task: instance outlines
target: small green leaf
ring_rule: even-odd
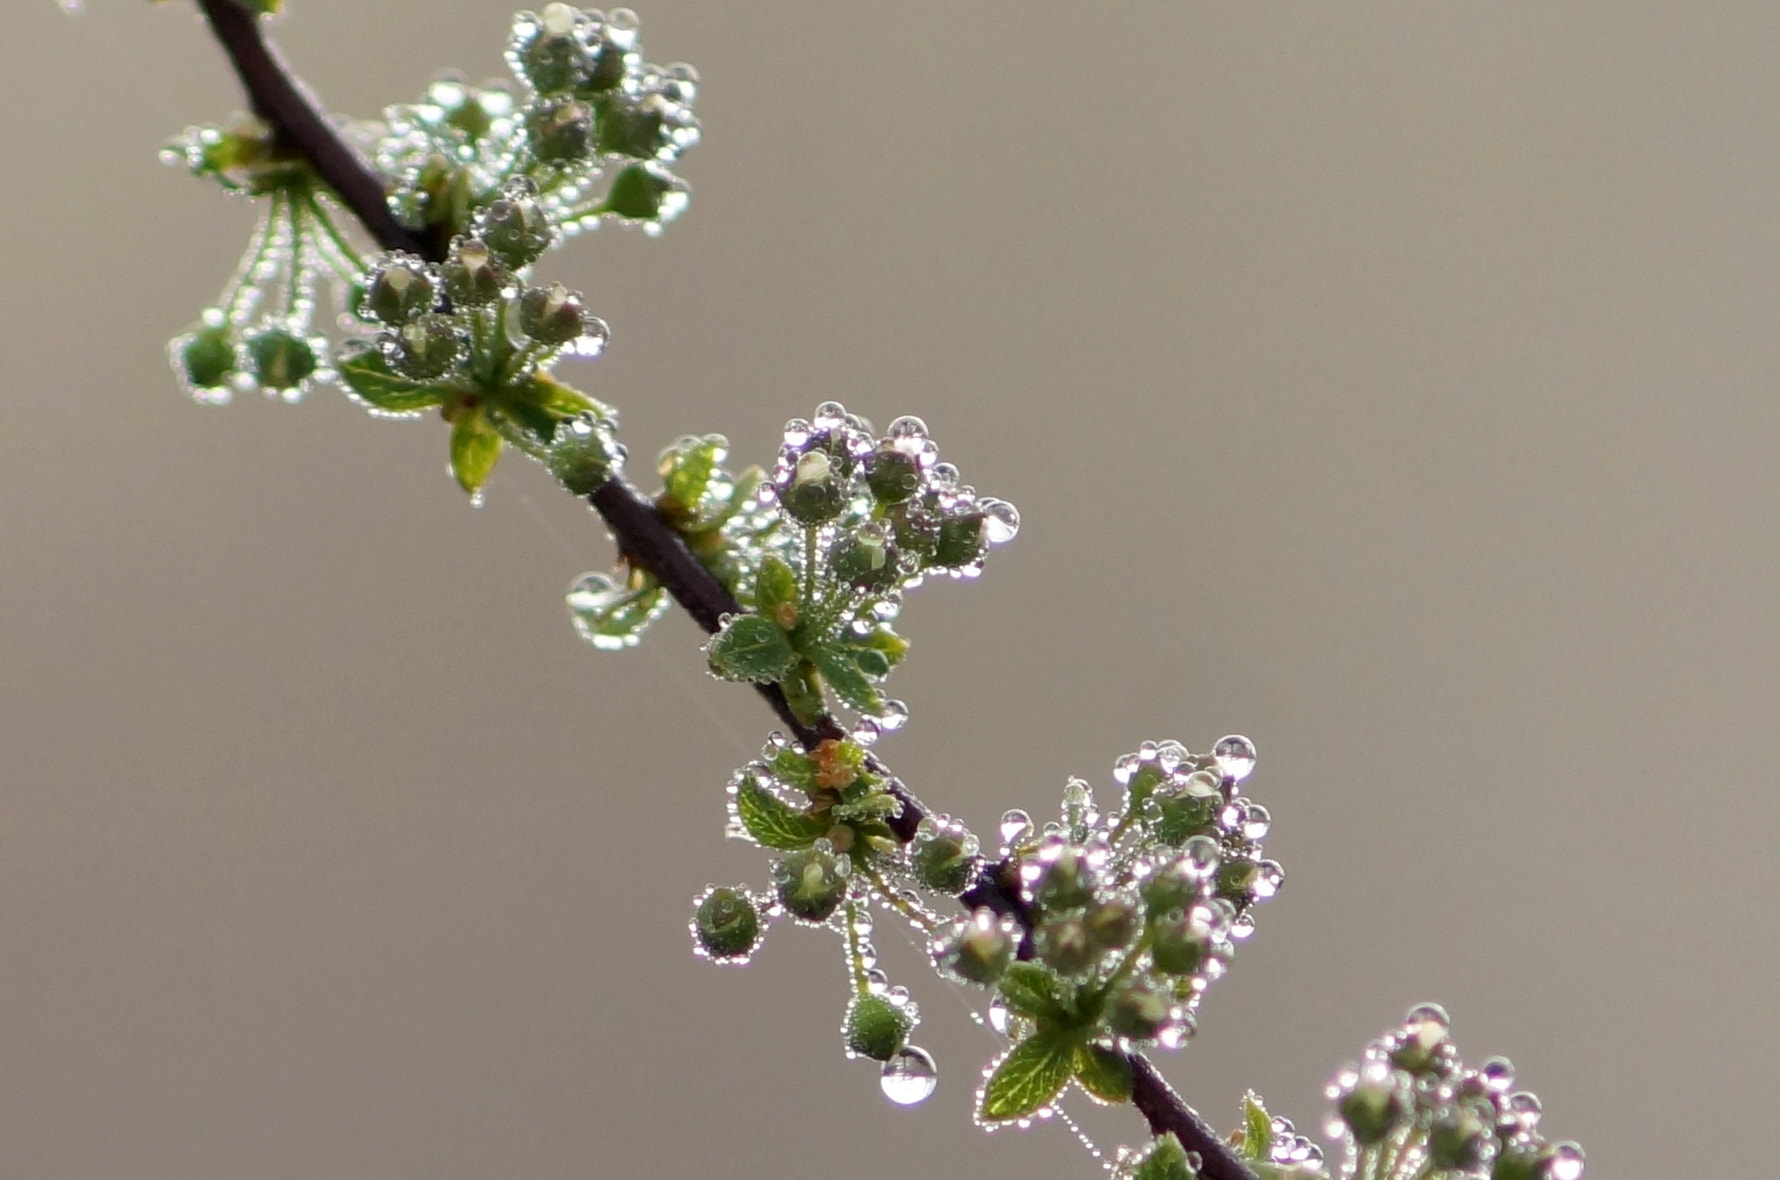
[[[910,646],[909,641],[888,628],[881,627],[863,638],[863,644],[875,651],[881,653],[891,666],[898,664],[906,655]]]
[[[770,618],[777,618],[777,609],[782,605],[789,604],[795,608],[799,599],[799,594],[796,575],[785,561],[775,554],[768,554],[763,560],[755,578],[755,604],[758,612]]]
[[[814,724],[825,712],[825,704],[819,686],[814,677],[814,670],[808,663],[800,661],[790,674],[780,680],[780,686],[794,715],[805,724]]]
[[[1189,1164],[1186,1152],[1173,1132],[1168,1132],[1156,1140],[1132,1176],[1132,1180],[1197,1180],[1197,1173]]]
[[[483,487],[497,462],[503,446],[501,435],[479,406],[461,408],[452,422],[451,465],[453,473],[464,490],[473,494]]]
[[[1241,1150],[1243,1158],[1250,1161],[1266,1160],[1270,1158],[1272,1139],[1271,1117],[1264,1108],[1258,1095],[1248,1090],[1243,1099],[1243,1135]]]
[[[552,418],[568,418],[591,412],[602,417],[611,417],[611,409],[546,373],[537,373],[527,381],[509,387],[512,400],[543,410]]]
[[[818,644],[807,654],[824,680],[843,702],[862,713],[875,714],[882,708],[882,699],[859,666],[852,652],[837,646]]]
[[[1063,1019],[1068,1013],[1063,1001],[1063,984],[1051,970],[1035,962],[1017,962],[1009,966],[999,985],[1003,997],[1010,1009],[1019,1014],[1040,1020],[1054,1021]]]
[[[778,752],[770,764],[774,775],[782,781],[807,792],[815,789],[814,770],[809,756],[795,749],[787,748]]]
[[[728,450],[728,441],[723,436],[713,434],[698,438],[687,438],[664,455],[661,467],[665,495],[690,512],[697,509],[705,497],[710,484]]]
[[[793,808],[769,790],[752,782],[744,782],[738,789],[736,800],[737,813],[748,833],[763,846],[788,851],[794,851],[808,848],[829,830],[829,823]]]
[[[984,1122],[1003,1122],[1028,1117],[1053,1101],[1070,1079],[1075,1049],[1074,1039],[1066,1034],[1041,1031],[1014,1046],[995,1069],[983,1088],[978,1114]]]
[[[342,349],[337,367],[341,377],[359,399],[375,408],[396,413],[416,412],[441,404],[447,392],[435,386],[403,377],[394,373],[378,350],[361,342]]]
[[[797,666],[798,658],[786,634],[772,621],[759,615],[743,614],[732,617],[728,623],[710,642],[707,649],[710,669],[722,679],[766,684],[784,678]]]
[[[1073,1066],[1075,1080],[1091,1097],[1109,1104],[1119,1104],[1130,1100],[1134,1083],[1131,1065],[1126,1056],[1109,1046],[1095,1043],[1082,1045],[1076,1049]]]

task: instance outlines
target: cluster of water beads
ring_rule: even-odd
[[[1325,1129],[1347,1149],[1340,1180],[1485,1180],[1581,1180],[1585,1161],[1581,1148],[1572,1142],[1548,1143],[1539,1131],[1541,1104],[1532,1092],[1516,1089],[1513,1067],[1505,1058],[1492,1058],[1473,1068],[1462,1064],[1451,1041],[1448,1015],[1435,1004],[1413,1008],[1403,1024],[1369,1045],[1360,1062],[1343,1068],[1326,1091],[1334,1106]]]
[[[580,575],[571,585],[565,597],[572,624],[584,641],[601,651],[617,651],[636,646],[649,624],[666,613],[673,603],[668,595],[652,580],[631,571],[623,576],[596,571]]]

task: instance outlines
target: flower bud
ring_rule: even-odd
[[[802,454],[796,462],[790,482],[779,489],[780,502],[788,514],[803,524],[819,524],[834,519],[845,507],[845,489],[843,481],[837,476],[831,456],[825,450],[813,449]]]
[[[1169,1013],[1169,998],[1165,993],[1151,985],[1140,981],[1127,980],[1120,983],[1111,993],[1106,1011],[1106,1018],[1111,1030],[1121,1036],[1140,1041],[1154,1039],[1167,1021]]]
[[[421,313],[433,310],[438,300],[438,287],[421,260],[404,255],[395,255],[376,268],[361,305],[365,313],[388,325],[395,326],[408,322]]]
[[[806,923],[821,923],[833,914],[844,900],[847,889],[847,871],[836,856],[826,848],[826,842],[818,841],[817,847],[792,853],[773,864],[773,874],[777,896],[788,912]]]
[[[456,366],[463,357],[465,346],[463,336],[455,321],[449,316],[437,313],[427,313],[402,326],[386,337],[385,358],[391,366],[403,375],[415,380],[429,380],[442,376]]]
[[[845,1042],[849,1053],[881,1061],[889,1061],[906,1043],[914,1022],[905,1009],[898,1007],[882,996],[869,994],[854,997],[848,1008],[844,1025]]]
[[[471,238],[456,241],[442,271],[446,292],[455,307],[483,307],[497,300],[509,282],[505,269],[486,244],[479,239]]]
[[[905,502],[918,490],[921,484],[921,472],[915,458],[890,446],[884,446],[866,458],[866,479],[874,497],[879,503],[887,505]]]
[[[928,889],[949,896],[956,896],[968,888],[976,875],[977,861],[968,838],[952,832],[942,831],[929,835],[918,835],[910,856],[910,866],[917,880]]]
[[[972,511],[944,519],[940,524],[931,562],[933,566],[945,569],[961,569],[979,562],[987,550],[983,513]]]
[[[938,950],[936,957],[941,966],[960,980],[990,987],[999,980],[1012,960],[1019,944],[1011,921],[987,908],[978,908]]]
[[[1255,861],[1244,858],[1230,858],[1222,862],[1217,873],[1217,895],[1240,905],[1252,900],[1260,873],[1259,866]]]
[[[1097,948],[1105,950],[1124,948],[1134,939],[1142,920],[1137,908],[1127,901],[1113,900],[1089,910],[1086,920],[1088,935]]]
[[[1435,1117],[1429,1129],[1429,1157],[1435,1169],[1471,1172],[1480,1166],[1492,1137],[1492,1128],[1470,1109],[1461,1107],[1443,1112]]]
[[[518,323],[521,331],[539,343],[551,346],[567,344],[584,334],[587,324],[587,317],[580,293],[568,291],[561,283],[547,287],[530,287],[522,293],[518,302]]]
[[[593,113],[587,104],[576,99],[564,97],[545,101],[537,105],[527,117],[526,126],[534,154],[542,161],[560,162],[580,159],[588,155],[593,126]]]
[[[535,186],[524,180],[509,184],[506,195],[492,202],[479,217],[479,237],[500,261],[514,269],[524,268],[542,255],[553,239],[553,229],[549,217],[537,201]]]
[[[1167,975],[1191,975],[1198,971],[1211,954],[1212,942],[1209,932],[1193,917],[1192,912],[1173,909],[1164,914],[1154,922],[1151,951],[1156,970]]]
[[[1095,875],[1081,847],[1069,843],[1058,848],[1031,888],[1032,901],[1042,910],[1079,909],[1092,903]]]
[[[1061,975],[1068,977],[1083,973],[1092,965],[1097,956],[1083,922],[1077,917],[1063,917],[1045,921],[1034,931],[1034,949],[1038,958]]]
[[[265,390],[282,392],[299,390],[309,381],[320,363],[313,344],[282,326],[267,326],[253,333],[246,339],[246,351],[256,381]]]
[[[831,552],[830,561],[833,574],[859,591],[880,592],[896,584],[899,572],[895,553],[882,529],[870,525],[840,539]]]
[[[601,154],[626,156],[641,159],[652,159],[660,154],[664,143],[662,114],[649,101],[639,102],[620,95],[614,95],[605,100],[599,117],[598,149]]]
[[[1409,1113],[1402,1092],[1387,1078],[1363,1077],[1337,1104],[1338,1113],[1357,1143],[1363,1147],[1380,1142],[1402,1123]]]
[[[527,81],[539,94],[553,94],[571,90],[584,82],[593,71],[592,54],[579,36],[582,17],[572,6],[562,3],[553,3],[545,6],[540,16],[540,26],[535,36],[519,53],[520,67]]]
[[[176,362],[187,383],[194,389],[211,390],[226,388],[238,367],[237,340],[233,326],[216,313],[216,323],[204,322],[177,345]]]
[[[710,890],[698,904],[694,918],[694,932],[699,946],[708,957],[718,961],[746,959],[758,943],[761,933],[760,915],[753,902],[744,891],[730,887],[719,887]]]

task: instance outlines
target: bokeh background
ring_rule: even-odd
[[[724,431],[743,461],[770,457],[780,423],[831,397],[878,421],[920,413],[972,483],[1021,507],[1026,527],[978,583],[925,588],[904,615],[916,649],[896,682],[915,719],[881,751],[925,799],[987,831],[1008,806],[1051,812],[1070,773],[1111,788],[1111,761],[1146,738],[1251,735],[1288,883],[1205,1006],[1200,1038],[1164,1066],[1191,1101],[1228,1126],[1246,1086],[1307,1128],[1321,1122],[1325,1078],[1418,1000],[1446,1003],[1467,1057],[1507,1054],[1546,1103],[1547,1133],[1584,1142],[1596,1177],[1731,1176],[1762,1170],[1775,1091],[1777,582],[1780,486],[1780,6],[1623,0],[1301,3],[650,3],[641,14],[649,57],[698,65],[706,141],[684,161],[695,203],[661,240],[605,229],[547,263],[613,325],[611,351],[576,377],[621,408],[637,468],[681,432]],[[690,897],[708,881],[766,880],[756,853],[721,839],[723,782],[770,728],[754,697],[703,675],[693,626],[671,617],[639,651],[603,656],[577,642],[560,602],[570,578],[612,558],[598,521],[513,459],[474,511],[447,479],[441,426],[373,422],[336,395],[204,410],[177,392],[161,350],[222,287],[252,212],[155,159],[165,138],[241,106],[231,74],[186,5],[98,0],[76,21],[45,0],[0,6],[5,426],[0,453],[0,1176],[38,1178],[1086,1177],[1094,1164],[1057,1126],[985,1137],[968,1125],[969,1094],[994,1042],[883,924],[880,949],[922,1002],[942,1085],[923,1108],[895,1110],[837,1044],[845,982],[833,939],[783,927],[746,972],[695,962],[685,928]],[[415,95],[441,65],[497,75],[509,10],[487,0],[293,0],[276,38],[331,107],[364,115]],[[1095,1123],[1114,1141],[1139,1134],[1130,1114]]]

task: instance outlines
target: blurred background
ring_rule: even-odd
[[[726,432],[741,462],[768,460],[783,421],[833,397],[878,422],[919,413],[971,483],[1020,506],[1026,526],[977,583],[928,586],[903,615],[915,650],[895,682],[915,719],[879,749],[924,799],[987,832],[1009,806],[1049,815],[1071,773],[1112,794],[1112,760],[1146,738],[1252,736],[1287,884],[1204,1007],[1200,1037],[1162,1065],[1189,1099],[1227,1128],[1247,1086],[1307,1130],[1321,1124],[1325,1079],[1419,1000],[1445,1003],[1467,1059],[1505,1053],[1546,1103],[1545,1132],[1584,1143],[1594,1177],[1750,1174],[1774,1099],[1776,891],[1780,380],[1780,6],[1649,2],[748,4],[653,0],[640,12],[648,57],[698,66],[706,141],[683,162],[694,205],[659,241],[608,227],[545,263],[613,326],[611,350],[574,379],[621,408],[638,475],[682,432]],[[242,106],[232,75],[187,5],[95,0],[82,20],[18,0],[0,7],[5,426],[0,455],[0,1176],[41,1178],[1087,1177],[1095,1165],[1057,1125],[985,1137],[969,1125],[970,1092],[995,1043],[884,924],[878,939],[894,978],[915,990],[942,1082],[924,1107],[893,1109],[836,1035],[846,991],[835,939],[782,926],[746,972],[694,961],[685,923],[707,881],[766,881],[763,858],[723,837],[723,783],[770,729],[753,695],[704,676],[693,626],[671,617],[637,651],[605,656],[575,639],[560,599],[574,575],[612,561],[599,521],[511,458],[476,511],[447,479],[442,426],[374,422],[335,394],[206,410],[178,393],[162,347],[216,297],[244,245],[253,212],[155,158],[166,138]],[[417,95],[441,66],[498,75],[510,10],[487,0],[294,0],[275,37],[331,108],[365,116]],[[1107,1150],[1141,1124],[1118,1111],[1094,1123]]]

